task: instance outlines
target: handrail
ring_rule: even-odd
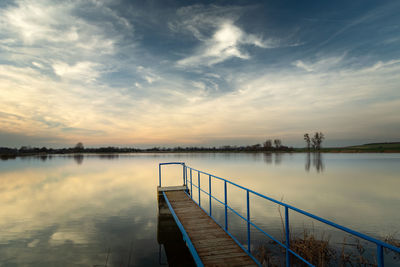
[[[182,165],[183,167],[183,176],[184,186],[185,184],[185,163],[183,162],[166,162],[164,163],[159,163],[159,185],[161,188],[161,166],[164,165]]]
[[[198,205],[204,210],[201,206],[200,195],[201,191],[209,196],[210,203],[209,216],[216,221],[212,214],[211,203],[211,199],[214,199],[225,207],[225,223],[224,227],[221,226],[229,235],[233,237],[228,230],[228,218],[227,213],[228,209],[235,213],[237,215],[243,220],[247,222],[247,250],[234,238],[237,243],[254,259],[250,251],[250,226],[254,227],[262,233],[286,249],[286,265],[290,267],[290,253],[308,265],[313,267],[313,265],[295,252],[290,248],[289,215],[289,210],[292,210],[328,225],[368,241],[376,244],[377,248],[377,259],[379,267],[384,266],[383,248],[391,250],[400,254],[400,248],[394,246],[374,238],[327,220],[315,215],[290,205],[274,199],[237,184],[228,180],[188,166],[183,162],[159,163],[159,171],[160,187],[161,185],[161,165],[180,164],[183,168],[183,175],[184,185],[188,185],[188,179],[187,170],[190,169],[190,196],[193,200],[193,186],[199,190],[199,201]],[[264,231],[251,221],[250,214],[250,193],[275,203],[285,208],[285,244],[272,237],[272,236]],[[227,183],[246,191],[246,201],[247,213],[246,218],[238,212],[228,205],[227,192]],[[224,182],[224,201],[222,201],[213,196],[211,190],[211,179],[214,178]],[[207,192],[200,187],[200,173],[209,176],[209,192]],[[198,186],[194,185],[192,179],[192,175],[193,171],[198,173]]]

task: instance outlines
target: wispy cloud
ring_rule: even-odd
[[[325,57],[313,62],[305,62],[302,60],[298,60],[292,63],[295,66],[308,72],[322,71],[326,71],[336,67],[340,67],[340,63],[344,61],[343,60],[346,54],[342,54],[344,55],[333,57]]]
[[[8,145],[11,139],[17,145],[24,140],[43,143],[47,135],[49,142],[97,144],[153,144],[199,143],[243,143],[258,142],[268,135],[295,141],[303,132],[316,129],[330,131],[328,135],[343,139],[344,133],[355,135],[363,128],[363,136],[395,137],[399,120],[394,114],[398,114],[400,60],[396,55],[398,34],[385,35],[373,42],[368,38],[357,35],[360,42],[335,39],[352,29],[363,26],[365,21],[383,21],[382,15],[371,13],[371,17],[335,35],[343,25],[331,25],[337,20],[316,21],[320,24],[327,23],[332,27],[316,33],[318,28],[300,24],[301,16],[281,22],[279,8],[266,14],[267,7],[200,5],[164,8],[157,4],[149,5],[145,11],[133,2],[122,6],[113,2],[91,1],[69,1],[65,2],[19,0],[0,8],[0,138],[0,145]],[[329,37],[341,44],[331,50],[320,44]],[[393,33],[396,28],[393,23],[382,30],[376,30],[375,34]],[[154,9],[163,18],[149,17],[147,11]]]
[[[100,74],[96,69],[96,67],[99,67],[99,64],[94,63],[85,61],[86,62],[78,62],[74,65],[70,65],[66,63],[62,62],[55,62],[52,66],[53,69],[55,73],[56,74],[62,78],[70,79],[74,80],[78,80],[82,82],[87,81],[94,81]]]
[[[199,5],[194,5],[179,9],[177,12],[177,18],[173,21],[169,23],[169,27],[172,31],[192,35],[196,40],[200,42],[191,55],[190,54],[176,63],[180,66],[196,66],[201,65],[210,66],[232,58],[249,59],[251,56],[246,49],[246,46],[252,46],[262,48],[270,48],[278,46],[278,42],[272,38],[266,39],[260,34],[247,33],[235,23],[246,9],[233,6],[224,7],[212,5],[207,6]]]

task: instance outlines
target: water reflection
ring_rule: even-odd
[[[283,156],[283,153],[275,153],[275,165],[277,165],[281,164]]]
[[[259,158],[261,154],[263,158],[263,159],[266,164],[270,164],[274,163],[274,165],[280,165],[284,159],[284,158],[286,154],[282,153],[277,153],[265,152],[267,153],[259,154],[257,154]]]
[[[167,154],[93,155],[81,155],[79,162],[71,155],[54,155],[44,160],[39,157],[28,157],[0,162],[0,266],[17,266],[103,265],[112,266],[158,266],[161,255],[161,263],[171,263],[176,249],[168,240],[175,240],[179,234],[171,218],[159,216],[156,189],[158,178],[158,162],[183,161],[191,166],[233,181],[276,199],[283,197],[285,202],[348,227],[373,235],[379,238],[400,229],[400,216],[397,211],[400,201],[399,189],[400,154],[322,154],[284,153],[249,154],[245,153],[173,153]],[[266,229],[280,233],[281,221],[276,205],[268,205],[264,202],[259,203],[251,196],[251,217]],[[229,187],[229,204],[243,212],[246,195]],[[173,185],[181,183],[182,169],[168,167],[162,177]],[[290,217],[294,228],[304,220],[291,213]],[[223,184],[215,183],[212,190],[223,192]],[[208,176],[202,176],[202,185],[207,186]],[[161,254],[158,245],[162,244]]]
[[[81,168],[75,168],[63,156],[52,160],[51,165],[42,165],[26,159],[18,162],[18,167],[8,170],[0,168],[0,266],[11,266],[66,266],[83,265],[88,266],[99,265],[104,266],[105,262],[110,266],[132,266],[157,265],[157,244],[153,237],[156,231],[156,214],[157,208],[154,204],[155,179],[147,179],[152,176],[152,162],[142,163],[143,169],[139,171],[121,162],[112,161],[116,164],[103,164],[100,170],[98,160],[86,159]],[[78,157],[81,163],[82,157]]]
[[[264,154],[264,159],[265,163],[270,164],[272,164],[273,161],[271,160],[273,160],[272,153],[264,153],[263,156]]]
[[[73,157],[75,161],[78,165],[81,165],[83,161],[84,157],[84,155],[80,154],[74,154]]]
[[[290,157],[294,155],[293,154],[285,153],[273,153],[267,152],[262,154],[258,153],[254,153],[252,156],[254,160],[258,160],[258,158],[262,156],[263,160],[267,164],[281,165],[282,162],[291,160]],[[305,155],[305,169],[308,173],[309,172],[311,167],[311,162],[317,173],[322,172],[324,171],[325,167],[325,162],[324,164],[322,153],[316,152],[314,153],[309,153],[299,154],[301,155]]]
[[[182,237],[182,235],[167,205],[163,196],[159,194],[158,199],[158,210],[157,233],[157,240],[160,246],[159,253],[159,261],[160,265],[179,266],[196,266],[190,253]],[[162,251],[163,246],[165,254],[167,260],[165,262]]]
[[[321,172],[323,172],[325,167],[324,166],[323,158],[322,153],[318,152],[314,152],[316,153],[308,153],[306,154],[305,169],[308,173],[310,171],[311,161],[313,164],[313,166],[318,173]]]

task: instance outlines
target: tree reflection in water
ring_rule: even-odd
[[[84,155],[80,154],[74,154],[73,157],[75,161],[78,165],[81,165],[83,163]]]
[[[306,157],[305,168],[306,171],[310,171],[311,163],[312,161],[312,164],[315,169],[318,173],[324,171],[324,164],[323,160],[322,153],[318,152],[311,153],[309,152]]]

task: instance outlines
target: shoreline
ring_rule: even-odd
[[[320,151],[294,150],[292,151],[273,151],[275,150],[267,151],[183,151],[147,151],[125,152],[79,152],[57,153],[44,153],[46,152],[36,153],[0,154],[0,159],[12,159],[20,157],[29,157],[58,156],[97,155],[116,155],[139,154],[149,154],[156,153],[160,154],[181,153],[245,153],[249,154],[260,153],[268,154],[275,153],[283,153],[287,154],[298,153],[308,153],[312,154],[321,153],[321,154],[330,153],[341,154],[339,153],[348,154],[369,154],[373,153],[384,154],[393,154],[400,153],[400,150],[374,150],[338,149],[323,149]]]

